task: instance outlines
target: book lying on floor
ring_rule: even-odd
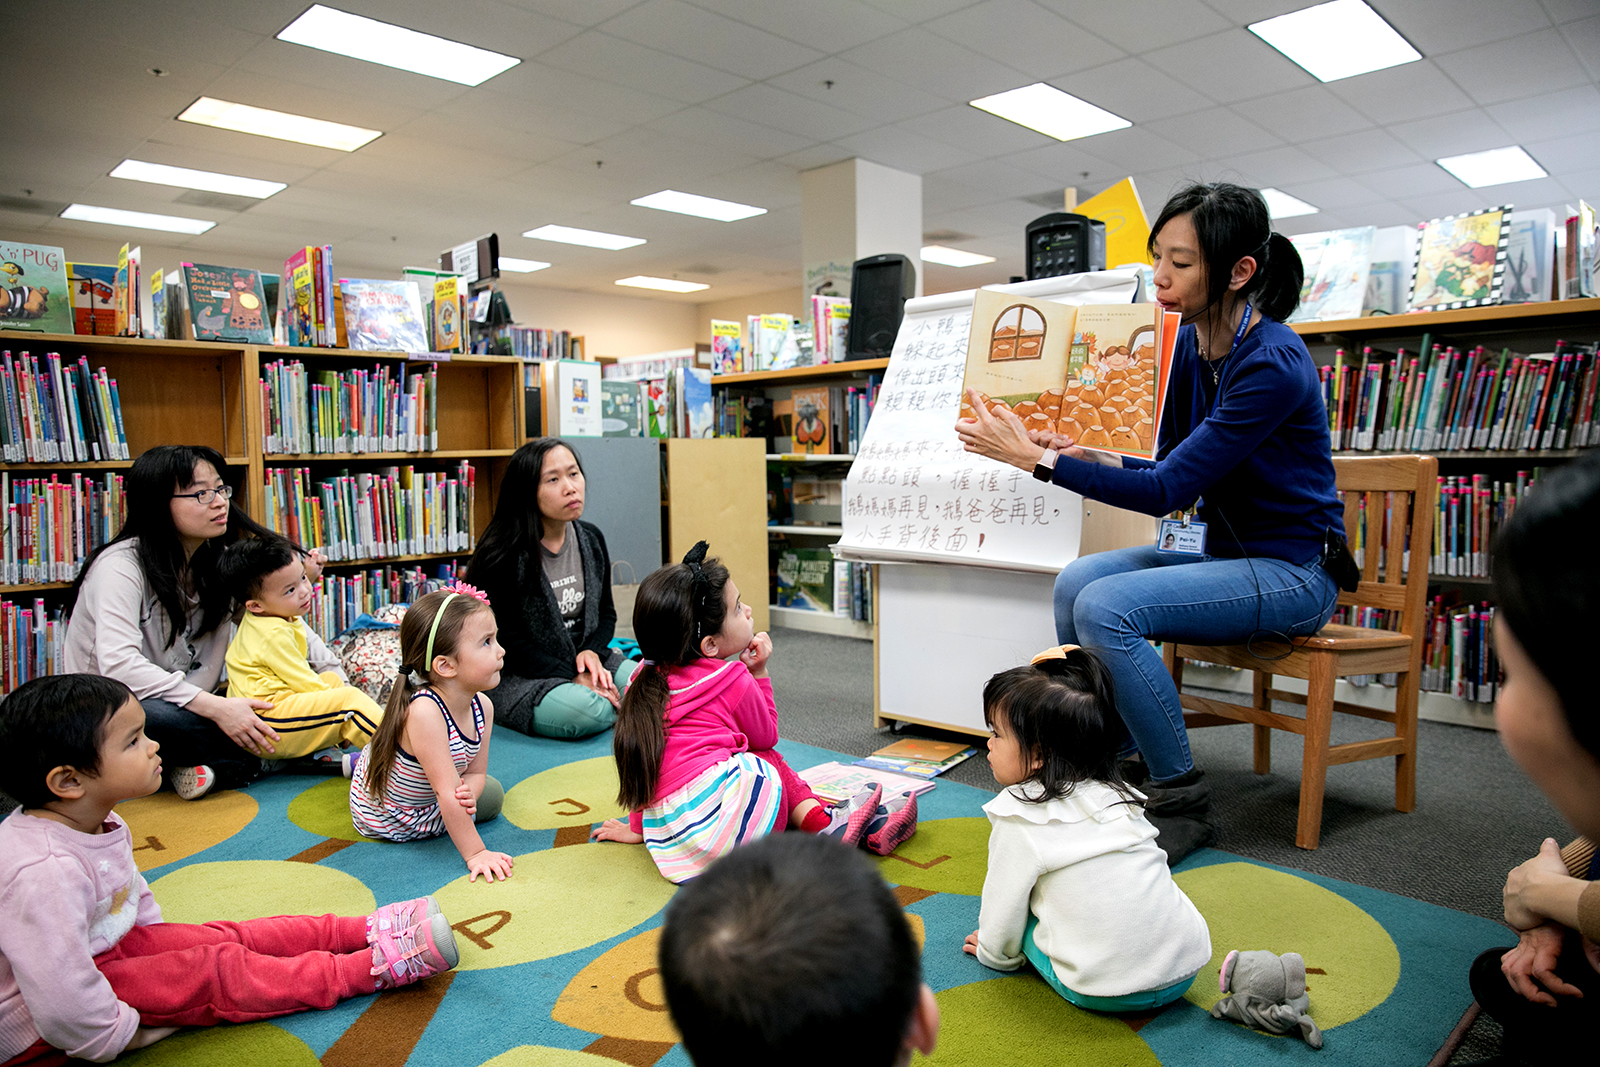
[[[844,764],[834,761],[800,771],[799,775],[811,788],[819,798],[831,804],[847,799],[871,782],[883,786],[885,795],[907,792],[918,794],[934,789],[935,783],[878,769]]]
[[[976,754],[976,748],[956,742],[944,742],[908,737],[876,751],[872,755],[857,761],[855,765],[926,779],[934,778]]]
[[[958,757],[941,763],[931,763],[915,760],[907,760],[876,756],[870,756],[856,761],[855,765],[864,768],[873,769],[925,779],[935,778],[974,755],[977,750],[969,748]]]

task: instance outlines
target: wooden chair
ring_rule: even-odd
[[[1325,780],[1328,765],[1392,756],[1396,759],[1396,810],[1409,813],[1415,806],[1416,719],[1422,654],[1425,640],[1424,612],[1437,492],[1437,458],[1409,454],[1402,456],[1334,458],[1337,488],[1344,494],[1346,534],[1352,547],[1362,543],[1361,580],[1355,593],[1339,593],[1338,604],[1378,608],[1400,613],[1392,631],[1330,623],[1309,639],[1295,639],[1293,651],[1282,659],[1260,660],[1243,645],[1203,646],[1164,642],[1164,659],[1179,692],[1188,728],[1246,723],[1254,725],[1254,770],[1258,774],[1270,773],[1272,729],[1302,734],[1305,740],[1296,845],[1314,850],[1319,842]],[[1254,671],[1253,703],[1248,706],[1182,694],[1183,664],[1188,658]],[[1336,678],[1388,672],[1398,673],[1394,712],[1334,700]],[[1330,729],[1334,710],[1394,724],[1394,735],[1330,746]],[[1305,679],[1309,690],[1305,696],[1271,687],[1273,674]],[[1304,718],[1273,712],[1274,699],[1304,705]],[[1281,643],[1263,648],[1257,649],[1268,655],[1285,650]],[[1405,566],[1405,548],[1411,546],[1409,566]]]

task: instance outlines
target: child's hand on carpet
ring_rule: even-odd
[[[485,849],[466,859],[469,872],[469,883],[475,881],[480,874],[490,883],[496,881],[496,874],[502,880],[509,879],[514,863],[513,858],[506,854]]]
[[[613,841],[634,844],[643,843],[643,835],[632,832],[626,821],[617,819],[607,819],[591,833],[591,840],[604,841]]]
[[[965,938],[963,946],[963,950],[966,954],[977,955],[978,937],[978,932],[974,931]]]
[[[457,785],[455,792],[455,797],[469,816],[476,816],[476,798],[473,794],[470,786],[463,782]]]
[[[1552,994],[1583,997],[1582,991],[1561,979],[1555,972],[1563,946],[1566,930],[1555,923],[1546,923],[1520,932],[1518,945],[1502,956],[1502,971],[1513,990],[1531,1002],[1555,1007],[1558,1003]]]

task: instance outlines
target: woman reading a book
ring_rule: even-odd
[[[1176,687],[1148,638],[1210,644],[1278,642],[1320,629],[1334,609],[1338,586],[1325,564],[1348,558],[1330,451],[1328,421],[1316,369],[1301,339],[1281,323],[1298,304],[1304,269],[1292,243],[1272,231],[1266,205],[1257,191],[1229,184],[1193,185],[1174,195],[1157,218],[1149,243],[1158,303],[1183,315],[1154,462],[1088,450],[1052,430],[1031,431],[1010,411],[989,412],[974,391],[967,395],[976,417],[955,426],[966,449],[1033,472],[1035,476],[1107,504],[1156,516],[1193,509],[1192,519],[1167,548],[1165,528],[1157,544],[1082,556],[1062,570],[1053,592],[1058,641],[1096,649],[1113,671],[1121,715],[1145,766],[1129,770],[1149,797],[1148,812],[1171,863],[1213,839],[1209,787],[1193,763]]]
[[[622,691],[640,664],[608,646],[615,632],[616,614],[611,591],[609,553],[600,529],[582,520],[586,487],[582,467],[572,449],[562,440],[546,437],[523,444],[509,460],[492,517],[468,565],[465,579],[485,591],[495,612],[505,659],[499,686],[490,692],[497,722],[525,734],[555,738],[584,738],[613,726]]]

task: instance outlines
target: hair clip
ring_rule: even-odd
[[[1030,665],[1038,665],[1049,660],[1066,659],[1069,652],[1080,650],[1081,646],[1074,644],[1066,644],[1047,649],[1035,655],[1030,661]]]
[[[457,580],[445,587],[449,592],[470,596],[489,606],[490,602],[485,592],[463,581]]]

